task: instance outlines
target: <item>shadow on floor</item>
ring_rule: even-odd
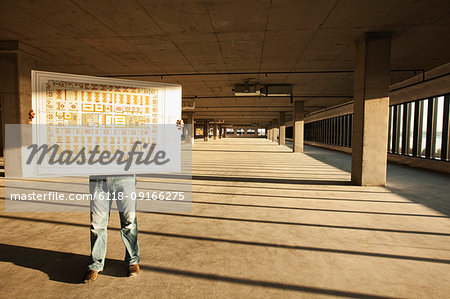
[[[212,205],[226,206],[254,208],[276,209],[291,210],[295,210],[315,212],[322,212],[345,213],[355,214],[378,215],[400,216],[411,217],[438,218],[450,218],[450,217],[443,215],[418,214],[416,213],[395,213],[387,212],[365,211],[348,210],[330,209],[311,208],[297,207],[288,207],[284,206],[264,205],[242,204],[223,202],[219,202],[197,201],[191,201],[195,204]]]
[[[47,274],[50,280],[74,284],[82,283],[86,270],[89,257],[84,255],[33,248],[18,246],[14,245],[0,244],[0,261],[5,262],[9,262],[22,267],[34,269],[41,271]],[[118,260],[106,259],[105,268],[101,275],[117,277],[126,277],[126,269],[123,262]]]
[[[41,271],[47,274],[51,280],[68,283],[81,283],[85,270],[85,263],[87,260],[87,256],[76,254],[33,248],[4,244],[0,244],[0,261],[11,262],[16,265]],[[141,269],[145,271],[188,277],[205,280],[219,281],[247,285],[270,288],[288,290],[318,294],[352,298],[361,298],[365,297],[376,298],[388,298],[390,297],[376,296],[367,294],[337,290],[319,288],[299,285],[249,279],[215,274],[190,271],[158,266],[141,265]],[[116,260],[107,259],[103,275],[118,277],[124,277],[124,269],[123,262]]]
[[[304,144],[304,154],[305,154],[317,160],[347,172],[351,172],[351,155],[344,153],[339,152],[320,148],[311,146]]]
[[[217,148],[223,147],[234,146],[248,146],[253,148],[258,147],[263,147],[267,148],[271,147],[275,148],[279,145],[275,143],[266,143],[262,144],[252,143],[220,143],[216,144],[212,143],[207,145],[211,147],[217,146]]]
[[[450,175],[419,168],[413,168],[408,166],[389,162],[387,168],[387,180],[386,189],[413,202],[419,203],[445,215],[450,216],[450,202],[448,195],[450,192]],[[351,172],[351,155],[339,152],[306,145],[303,152],[307,155],[315,159],[345,171]]]
[[[376,227],[353,226],[321,224],[317,223],[295,222],[284,221],[266,220],[243,218],[223,217],[215,216],[199,215],[187,214],[164,212],[142,212],[147,213],[162,215],[166,216],[183,217],[224,221],[244,222],[253,223],[273,224],[278,225],[300,226],[307,227],[317,227],[324,228],[339,229],[361,231],[373,231],[393,233],[414,234],[422,235],[426,235],[441,236],[450,237],[450,233],[446,232],[423,231],[395,229]]]
[[[166,174],[145,174],[138,177],[142,177],[178,179],[190,180],[188,179],[197,180],[216,181],[239,182],[267,183],[272,184],[278,184],[317,185],[354,185],[349,181],[342,181],[324,180],[286,179],[269,178],[249,177],[208,176],[198,175],[191,175],[193,176]]]
[[[404,165],[389,163],[387,171],[387,183],[386,188],[392,192],[414,202],[419,203],[448,216],[450,216],[450,175],[422,169],[417,169]]]
[[[450,264],[450,260],[427,257],[401,255],[386,253],[349,250],[343,249],[316,247],[300,245],[283,244],[275,243],[241,240],[230,239],[191,235],[180,234],[151,231],[139,230],[139,233],[149,235],[186,240],[204,241],[209,242],[233,244],[262,247],[273,248],[280,248],[294,250],[302,250],[318,252],[323,252],[341,254],[346,254],[358,256],[376,257],[381,258],[407,260],[436,263],[445,264]],[[84,227],[88,228],[90,226],[84,224],[45,219],[39,219],[23,217],[10,216],[0,215],[1,218],[11,219],[24,221],[50,223],[59,225],[80,227]],[[118,277],[122,275],[111,275],[114,269],[118,269],[120,272],[120,265],[110,266],[109,263],[116,263],[117,261],[107,259],[108,267],[105,266],[106,275],[116,276]],[[12,262],[11,258],[3,258],[0,251],[0,262],[1,260]],[[393,232],[416,233],[421,233],[428,234],[428,232],[419,232],[395,231]],[[120,231],[120,228],[110,227],[107,230]],[[81,262],[83,263],[88,260],[85,256]],[[444,234],[444,236],[448,236],[450,234]],[[156,213],[160,215],[165,213]],[[186,216],[188,215],[183,215],[177,214],[181,216]],[[2,245],[5,246],[12,246],[10,245]],[[117,262],[121,264],[123,262]]]
[[[141,266],[142,269],[154,272],[189,277],[206,280],[220,281],[225,282],[241,284],[260,287],[280,289],[316,294],[352,298],[390,298],[392,297],[377,296],[375,295],[344,291],[329,289],[282,283],[250,279],[233,277],[223,275],[204,273],[197,272],[186,270],[181,270],[163,267],[151,266]]]
[[[216,150],[208,149],[193,149],[192,152],[224,152],[239,153],[243,152],[246,153],[250,152],[257,153],[264,153],[268,154],[273,153],[277,154],[280,153],[291,153],[291,151],[286,151],[268,150],[262,150],[258,151],[254,150],[233,150],[215,149]]]

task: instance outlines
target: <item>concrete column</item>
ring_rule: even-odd
[[[213,127],[213,139],[216,140],[217,138],[217,124],[214,124]]]
[[[204,132],[203,130],[204,134],[203,132],[204,137],[204,141],[209,141],[209,121],[205,121],[204,124]]]
[[[247,133],[247,129],[249,128],[244,128],[244,134],[246,137]]]
[[[28,113],[31,108],[31,70],[35,69],[36,61],[35,57],[42,54],[39,50],[25,46],[17,41],[0,41],[0,88],[2,120],[2,126],[6,123],[11,124],[25,124],[29,123],[29,119]]]
[[[186,138],[186,143],[190,144],[194,144],[195,128],[194,121],[195,123],[194,117],[194,113],[188,113],[187,116],[187,120],[188,130]]]
[[[237,136],[237,128],[234,128],[234,136]]]
[[[268,130],[269,130],[267,126],[265,128],[266,139],[269,139]]]
[[[390,70],[391,35],[387,33],[366,33],[356,41],[354,83],[353,125],[352,142],[352,166],[351,181],[359,185],[366,186],[384,186],[386,182],[388,127]]]
[[[272,132],[273,134],[272,126],[270,126],[267,133],[268,133],[268,138],[271,142],[272,140]]]
[[[220,124],[219,129],[219,136],[218,134],[220,140],[221,138],[222,140],[223,132],[223,128]]]
[[[303,152],[304,136],[304,102],[302,101],[295,101],[293,105],[293,152]]]
[[[285,112],[280,112],[280,117],[279,134],[279,144],[281,145],[285,145],[285,133],[286,129],[285,120]]]
[[[22,153],[20,147],[5,147],[5,124],[29,124],[28,114],[32,106],[31,91],[31,70],[35,68],[36,60],[41,57],[48,58],[38,50],[25,45],[17,41],[0,41],[0,90],[1,112],[0,150],[3,154],[5,158],[5,176],[22,176],[22,166],[21,161]],[[23,134],[18,137],[17,142],[26,142],[28,134]]]
[[[278,131],[277,133],[278,127],[278,119],[274,119],[273,122],[274,126],[273,124],[273,130],[272,141],[278,143]]]

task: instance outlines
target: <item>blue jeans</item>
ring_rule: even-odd
[[[136,179],[135,175],[130,175],[126,176],[90,176],[90,192],[93,198],[90,205],[91,225],[90,229],[91,249],[91,256],[88,268],[92,270],[102,271],[104,266],[107,247],[107,227],[109,219],[112,202],[115,201],[119,210],[121,229],[120,233],[125,247],[125,263],[130,265],[139,263],[139,258],[138,231],[136,213],[136,200],[132,200],[131,194],[136,191]],[[118,200],[121,196],[122,200]],[[117,200],[110,200],[114,198]]]

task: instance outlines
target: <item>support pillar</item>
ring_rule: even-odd
[[[304,136],[304,102],[302,101],[295,101],[293,105],[293,152],[303,152]]]
[[[273,122],[273,128],[272,141],[278,143],[278,119],[274,119]]]
[[[22,176],[22,153],[20,147],[5,147],[5,124],[29,124],[28,114],[32,106],[31,93],[32,95],[31,84],[31,70],[35,68],[36,60],[43,54],[38,50],[25,45],[17,41],[0,41],[0,100],[1,110],[0,151],[0,155],[5,157],[5,177],[16,176]],[[26,134],[19,136],[18,144],[27,140]]]
[[[204,141],[209,141],[209,121],[205,121],[204,124],[204,128],[203,133],[204,137]]]
[[[285,112],[280,112],[280,117],[279,134],[279,144],[281,145],[285,145],[285,134],[286,130],[285,119]]]
[[[268,130],[268,137],[269,141],[272,141],[272,132],[273,134],[272,126],[270,126]]]
[[[186,138],[186,143],[190,144],[194,144],[195,131],[195,127],[194,122],[195,122],[194,117],[194,113],[188,113],[187,116],[187,120],[188,130]]]
[[[216,140],[217,138],[217,124],[213,124],[213,139]]]
[[[351,181],[359,185],[366,186],[384,186],[386,182],[388,127],[390,70],[391,35],[387,33],[366,33],[356,41],[354,84],[353,122],[352,145],[352,166]]]
[[[220,124],[219,129],[219,136],[218,134],[219,139],[222,139],[223,133],[223,128]]]

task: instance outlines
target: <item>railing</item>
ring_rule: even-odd
[[[352,114],[347,114],[349,115],[340,116],[321,120],[305,124],[305,140],[317,142],[332,145],[342,146],[347,147],[351,147],[352,127]]]

